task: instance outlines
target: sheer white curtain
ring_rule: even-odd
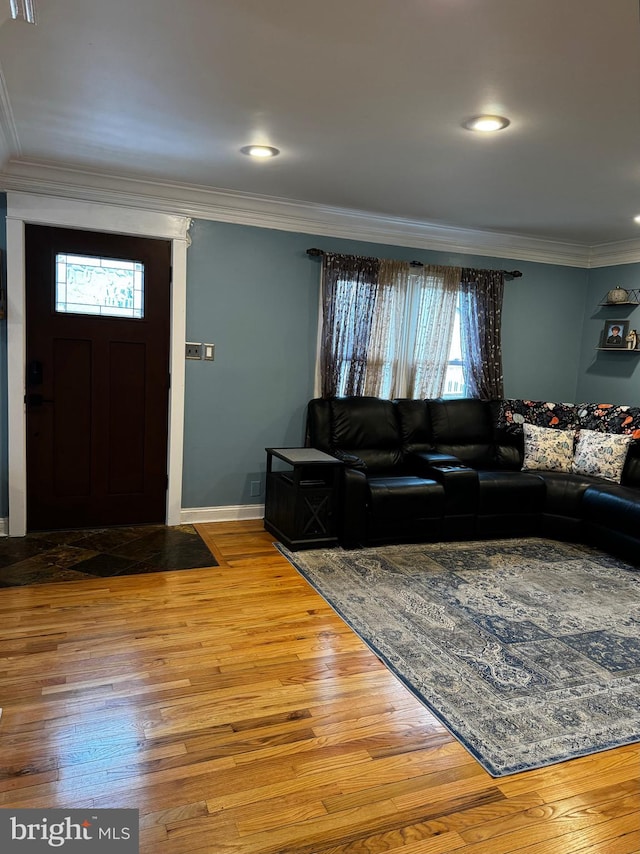
[[[410,367],[408,385],[408,396],[414,398],[431,398],[440,397],[443,393],[453,333],[460,286],[460,278],[461,268],[431,265],[423,267],[418,273],[414,281],[414,289],[416,293],[414,300],[417,310],[415,341],[412,348],[412,363]]]
[[[364,386],[364,394],[381,397],[391,398],[405,395],[406,387],[405,377],[406,321],[407,302],[411,267],[407,262],[381,260],[378,275],[377,297],[372,321]]]

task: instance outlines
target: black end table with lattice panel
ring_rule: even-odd
[[[342,463],[330,455],[312,448],[266,448],[267,458],[265,513],[264,528],[291,550],[328,547],[337,544],[335,508],[339,471]],[[274,459],[287,466],[274,468]]]

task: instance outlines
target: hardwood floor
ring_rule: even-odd
[[[497,779],[490,777],[427,710],[418,703],[275,550],[260,522],[198,525],[221,565],[214,568],[3,589],[0,593],[0,766],[0,807],[132,807],[140,810],[142,854],[442,854],[456,851],[465,854],[637,854],[640,850],[640,746],[633,745],[546,768]]]

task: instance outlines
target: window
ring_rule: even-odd
[[[442,397],[447,398],[460,398],[465,397],[465,381],[461,349],[460,330],[460,300],[458,299],[456,307],[452,339],[449,354]]]
[[[340,338],[342,357],[338,363],[337,396],[347,395],[355,378],[361,374],[365,376],[363,393],[387,398],[431,396],[461,397],[465,394],[460,339],[460,305],[457,291],[444,291],[440,277],[428,275],[409,274],[404,281],[400,279],[386,286],[356,283],[347,279],[340,281],[335,297],[341,308]],[[368,326],[366,337],[362,333],[363,324]],[[366,319],[368,315],[372,317],[367,325]]]
[[[391,398],[477,397],[494,400],[503,396],[502,357],[500,334],[504,271],[417,264],[393,260],[322,252],[324,258],[322,277],[322,319],[318,365],[319,393],[325,397],[367,395]]]
[[[55,308],[57,312],[138,319],[144,316],[144,264],[135,261],[68,254],[56,254],[56,281]]]

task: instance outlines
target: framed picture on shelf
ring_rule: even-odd
[[[602,333],[601,344],[601,348],[606,349],[623,349],[627,348],[626,337],[629,331],[629,320],[608,320],[605,324]]]

